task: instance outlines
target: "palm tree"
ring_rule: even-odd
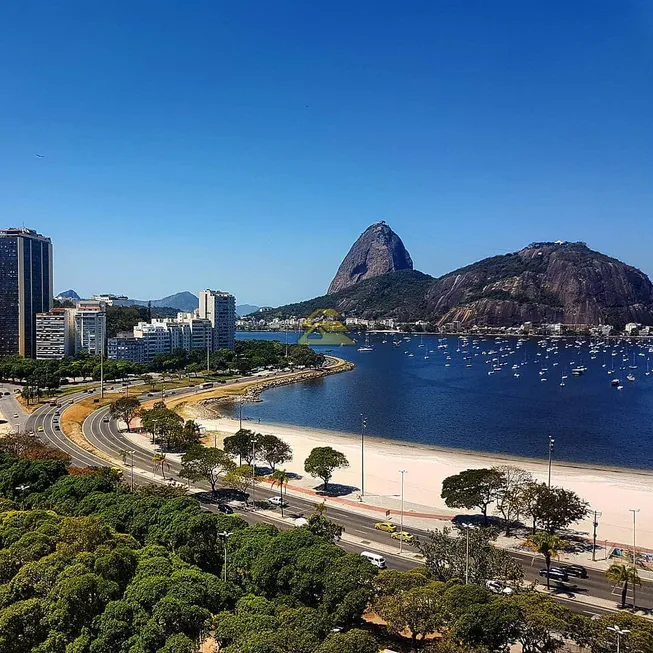
[[[544,556],[547,572],[547,589],[550,589],[550,581],[549,574],[551,563],[551,559],[558,556],[559,552],[567,547],[568,543],[556,535],[545,532],[539,532],[529,537],[526,541],[526,546],[535,552]]]
[[[640,585],[641,583],[636,569],[632,566],[621,563],[613,563],[605,573],[606,578],[616,586],[621,583],[622,587],[621,598],[621,608],[624,609],[626,605],[627,592],[629,583],[636,585]]]
[[[126,464],[127,461],[127,457],[130,455],[130,451],[125,449],[120,449],[119,451],[119,455],[121,456],[123,464]]]
[[[157,453],[152,457],[153,469],[154,474],[160,468],[162,476],[165,480],[165,474],[164,467],[167,467],[168,470],[170,470],[170,464],[166,460],[166,454],[162,453]]]
[[[271,476],[272,480],[272,486],[278,485],[280,488],[281,509],[281,513],[282,519],[284,515],[283,511],[284,507],[284,485],[288,486],[287,484],[290,478],[286,471],[281,469],[276,469]]]

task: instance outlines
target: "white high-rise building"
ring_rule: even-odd
[[[229,293],[207,289],[199,292],[199,317],[210,320],[213,332],[213,339],[212,346],[213,350],[234,348],[236,315],[235,308],[235,297]]]
[[[92,301],[81,301],[77,303],[75,315],[75,353],[82,351],[97,355],[105,352],[106,334],[106,313],[105,306],[102,302]]]
[[[61,359],[74,353],[75,323],[74,319],[75,309],[65,308],[55,308],[45,313],[36,313],[36,358],[41,360],[52,359]]]

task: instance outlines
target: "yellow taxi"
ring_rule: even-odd
[[[38,426],[38,427],[37,431],[39,432],[43,432],[44,430],[43,426]]]
[[[375,529],[380,530],[385,532],[394,533],[397,529],[396,525],[390,522],[384,521],[386,522],[379,522],[374,525]]]
[[[414,536],[406,531],[402,531],[398,532],[393,532],[391,536],[393,538],[411,544],[414,542]]]

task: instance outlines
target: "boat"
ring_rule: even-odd
[[[374,350],[374,348],[370,345],[369,340],[369,334],[366,333],[365,338],[365,344],[359,347],[358,347],[357,351],[362,352],[369,352]]]
[[[635,380],[635,376],[631,373],[629,373],[626,377],[626,379],[630,382],[634,382]]]
[[[622,382],[618,379],[616,378],[611,380],[611,385],[615,387],[619,386],[621,383]]]

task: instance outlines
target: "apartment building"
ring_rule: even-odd
[[[55,359],[61,359],[74,353],[75,341],[75,309],[65,308],[53,308],[49,312],[37,313],[36,318],[36,358],[40,360]]]

